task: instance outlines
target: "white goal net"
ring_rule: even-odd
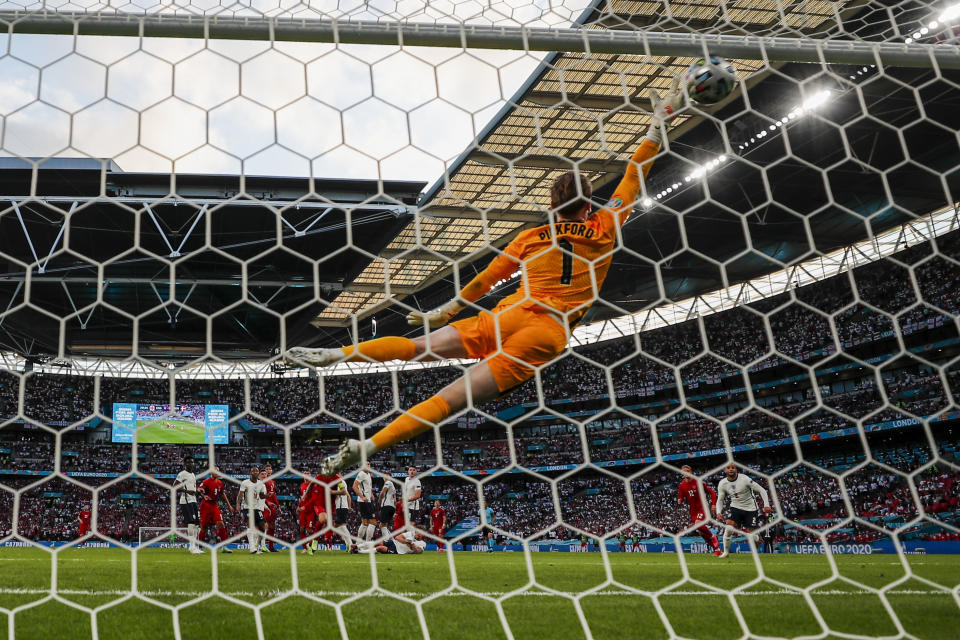
[[[620,638],[642,628],[659,637],[952,637],[960,619],[960,223],[956,209],[960,184],[960,3],[807,0],[486,2],[175,2],[0,2],[0,365],[0,568],[0,613],[13,637],[292,637],[310,620],[332,637],[484,638]],[[320,468],[345,440],[382,440],[403,429],[419,434],[363,456],[370,480],[351,463],[337,479]],[[714,104],[695,101],[712,60],[736,77]],[[453,300],[457,331],[435,334],[407,323]],[[328,366],[298,366],[284,354],[346,346]],[[589,238],[609,218],[608,243],[583,255],[574,236]],[[542,296],[543,252],[555,261],[560,288]],[[508,296],[531,321],[509,329],[513,310],[489,312]],[[668,114],[658,100],[671,95],[674,79],[684,79]],[[178,502],[188,493],[198,499],[196,513]],[[572,171],[571,192],[551,190]]]

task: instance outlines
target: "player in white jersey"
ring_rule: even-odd
[[[197,491],[196,476],[194,472],[194,461],[192,457],[188,456],[183,459],[183,469],[178,473],[173,487],[175,491],[180,491],[179,503],[181,514],[188,531],[188,552],[195,554],[203,554],[197,543],[197,533],[200,521],[197,500]]]
[[[760,506],[756,498],[758,492],[763,498],[763,511],[767,514],[771,513],[770,500],[767,490],[762,486],[745,475],[740,474],[735,464],[731,463],[724,468],[725,476],[718,484],[715,510],[717,519],[721,520],[725,499],[730,496],[730,514],[726,521],[726,525],[723,536],[724,548],[721,558],[726,557],[729,553],[731,540],[734,533],[734,528],[749,534],[753,528]]]
[[[263,512],[266,505],[266,499],[267,493],[265,483],[261,479],[258,467],[254,466],[250,471],[250,477],[241,482],[236,501],[236,507],[238,511],[242,508],[247,512],[247,537],[251,554],[262,554],[261,546],[265,536],[265,521]]]
[[[353,489],[357,497],[359,514],[361,518],[361,524],[358,530],[358,539],[362,541],[369,541],[373,539],[376,529],[376,522],[372,475],[368,464],[364,464],[354,479]]]
[[[417,476],[417,468],[412,466],[408,468],[408,477],[404,480],[403,491],[403,496],[406,503],[409,515],[410,524],[419,525],[422,517],[422,487],[421,482]]]
[[[396,513],[396,486],[391,477],[386,476],[378,498],[379,510],[378,517],[381,533],[385,540],[389,538]]]
[[[422,539],[422,535],[411,531],[403,531],[394,535],[392,539],[388,539],[378,544],[375,548],[376,552],[386,554],[422,554],[426,546],[426,541]]]
[[[330,489],[330,493],[333,497],[333,506],[334,512],[332,530],[343,539],[347,553],[351,551],[353,545],[352,538],[347,527],[347,522],[352,503],[352,500],[346,483],[338,473],[335,477],[337,483]]]

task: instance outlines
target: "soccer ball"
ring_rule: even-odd
[[[735,67],[722,57],[711,56],[707,59],[699,59],[689,66],[683,77],[683,85],[691,101],[705,105],[711,105],[719,102],[731,94],[736,85],[737,79]]]

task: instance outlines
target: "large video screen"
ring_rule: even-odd
[[[227,444],[229,439],[229,405],[181,405],[113,403],[112,443],[132,443],[135,436],[138,443]]]

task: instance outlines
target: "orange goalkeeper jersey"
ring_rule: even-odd
[[[485,294],[495,282],[510,276],[523,266],[522,286],[514,293],[501,301],[494,311],[526,302],[532,306],[546,306],[565,314],[571,327],[579,321],[596,298],[608,272],[616,245],[617,231],[630,215],[640,190],[639,164],[645,178],[660,147],[653,142],[645,139],[635,153],[621,181],[609,202],[584,222],[559,221],[522,231],[490,265],[461,291],[460,298],[472,302]]]

